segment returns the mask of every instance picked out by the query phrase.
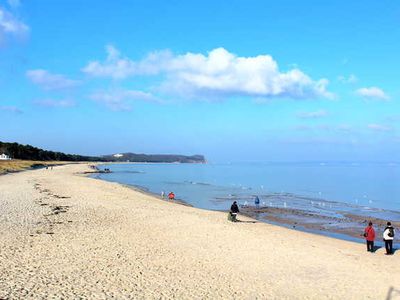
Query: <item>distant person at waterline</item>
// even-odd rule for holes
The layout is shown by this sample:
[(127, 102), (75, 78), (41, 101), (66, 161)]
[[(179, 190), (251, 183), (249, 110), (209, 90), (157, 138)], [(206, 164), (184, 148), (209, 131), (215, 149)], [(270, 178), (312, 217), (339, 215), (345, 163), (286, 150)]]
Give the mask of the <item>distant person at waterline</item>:
[(260, 200), (258, 196), (255, 196), (255, 204), (256, 208), (259, 208)]
[(392, 255), (393, 253), (393, 240), (395, 235), (395, 231), (391, 224), (391, 222), (387, 222), (387, 225), (383, 233), (383, 239), (385, 243), (386, 253), (386, 255)]
[(375, 251), (374, 250), (375, 230), (374, 230), (372, 222), (369, 222), (368, 226), (365, 228), (364, 232), (364, 236), (366, 240), (367, 247), (367, 251), (371, 252)]
[(161, 198), (163, 199), (165, 195), (165, 192), (163, 191), (161, 191)]
[(235, 200), (231, 206), (230, 213), (229, 211), (230, 219), (232, 222), (236, 222), (237, 220), (237, 215), (239, 212), (239, 208), (236, 201)]
[(169, 200), (175, 200), (175, 194), (172, 192), (171, 191), (168, 195)]

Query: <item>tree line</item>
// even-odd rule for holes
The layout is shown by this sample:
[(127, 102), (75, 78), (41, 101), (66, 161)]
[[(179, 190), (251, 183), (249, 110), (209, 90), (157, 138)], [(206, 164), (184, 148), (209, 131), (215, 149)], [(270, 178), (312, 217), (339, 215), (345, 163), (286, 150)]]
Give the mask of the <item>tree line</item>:
[(31, 160), (44, 161), (100, 161), (105, 160), (99, 157), (86, 156), (71, 154), (67, 154), (60, 152), (49, 151), (45, 150), (29, 145), (24, 145), (16, 143), (6, 143), (0, 141), (0, 154), (4, 153), (4, 154), (8, 155), (13, 159)]
[(57, 152), (45, 150), (29, 145), (24, 145), (17, 143), (6, 143), (0, 141), (0, 154), (4, 153), (4, 154), (8, 155), (13, 159), (30, 160), (41, 161), (93, 161), (116, 162), (150, 162), (157, 163), (161, 162), (166, 163), (173, 163), (177, 162), (182, 163), (205, 163), (206, 161), (203, 155), (196, 155), (190, 156), (167, 154), (169, 155), (157, 154), (146, 154), (124, 153), (119, 156), (111, 155), (100, 156), (100, 157), (76, 155), (77, 154), (66, 154), (61, 152)]

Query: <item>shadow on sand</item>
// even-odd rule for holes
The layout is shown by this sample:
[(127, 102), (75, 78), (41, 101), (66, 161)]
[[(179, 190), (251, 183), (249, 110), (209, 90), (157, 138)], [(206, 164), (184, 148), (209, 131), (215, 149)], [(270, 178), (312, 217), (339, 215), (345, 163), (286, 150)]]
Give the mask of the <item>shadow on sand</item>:
[(389, 300), (400, 299), (400, 289), (395, 289), (394, 287), (390, 287), (388, 291), (388, 293), (386, 297), (386, 300)]
[(378, 250), (384, 247), (380, 246), (376, 246), (376, 244), (373, 248), (372, 252), (374, 253)]
[(256, 221), (247, 221), (239, 220), (239, 219), (235, 222), (246, 223), (259, 223)]
[[(395, 255), (396, 252), (400, 250), (400, 249), (396, 248), (393, 248), (392, 251), (392, 255)], [(380, 246), (382, 247), (378, 247), (378, 249), (381, 248), (383, 248), (386, 255), (386, 250), (384, 246)], [(375, 251), (375, 248), (373, 252), (375, 252), (377, 249)]]

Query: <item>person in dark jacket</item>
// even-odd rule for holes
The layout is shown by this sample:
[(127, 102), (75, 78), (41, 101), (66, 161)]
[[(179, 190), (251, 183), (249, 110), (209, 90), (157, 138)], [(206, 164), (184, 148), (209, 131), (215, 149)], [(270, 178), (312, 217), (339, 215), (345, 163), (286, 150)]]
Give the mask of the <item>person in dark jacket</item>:
[(374, 230), (372, 222), (369, 222), (368, 226), (365, 228), (364, 232), (364, 236), (366, 240), (367, 246), (367, 251), (371, 252), (375, 251), (374, 250), (375, 230)]
[(232, 218), (232, 221), (235, 222), (237, 221), (237, 215), (239, 212), (239, 208), (236, 201), (235, 200), (231, 206), (230, 214)]
[(255, 204), (256, 208), (259, 208), (260, 200), (258, 196), (255, 196)]
[(393, 241), (395, 233), (395, 231), (391, 224), (391, 222), (387, 222), (387, 225), (383, 233), (383, 239), (385, 243), (386, 253), (386, 255), (392, 255), (393, 253)]

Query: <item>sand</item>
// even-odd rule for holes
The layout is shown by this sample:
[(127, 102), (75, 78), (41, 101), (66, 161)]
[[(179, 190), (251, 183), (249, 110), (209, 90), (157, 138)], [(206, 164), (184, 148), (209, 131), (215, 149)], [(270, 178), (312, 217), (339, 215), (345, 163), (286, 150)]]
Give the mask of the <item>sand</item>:
[(249, 299), (384, 299), (389, 296), (393, 299), (400, 299), (399, 251), (392, 256), (385, 256), (383, 248), (374, 253), (367, 253), (364, 245), (288, 229), (263, 223), (255, 223), (250, 218), (238, 217), (246, 222), (234, 223), (228, 222), (225, 213), (202, 210), (164, 201), (121, 185), (88, 178), (77, 173), (87, 171), (88, 165), (62, 165), (51, 170), (37, 170), (0, 176), (0, 299)]

